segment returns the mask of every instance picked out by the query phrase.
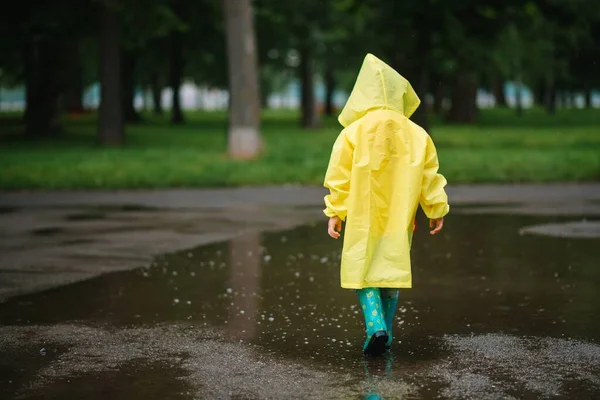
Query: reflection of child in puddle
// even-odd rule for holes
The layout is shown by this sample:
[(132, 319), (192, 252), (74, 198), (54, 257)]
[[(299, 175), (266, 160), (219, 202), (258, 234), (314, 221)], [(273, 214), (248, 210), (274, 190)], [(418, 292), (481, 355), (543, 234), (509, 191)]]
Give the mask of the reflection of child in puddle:
[(386, 64), (369, 53), (364, 61), (353, 90), (339, 117), (340, 122), (344, 128), (334, 144), (324, 183), (331, 193), (325, 197), (326, 208), (324, 212), (329, 217), (328, 234), (335, 239), (340, 237), (342, 221), (346, 220), (341, 266), (341, 287), (356, 290), (364, 315), (367, 334), (362, 351), (367, 355), (380, 355), (391, 346), (393, 318), (398, 303), (398, 288), (410, 288), (412, 284), (410, 254), (415, 215), (419, 203), (430, 220), (432, 236), (442, 229), (444, 216), (449, 212), (448, 200), (444, 188), (447, 180), (438, 173), (438, 159), (435, 147), (429, 135), (420, 127), (408, 119), (420, 104), (420, 100), (407, 80)]
[(373, 364), (370, 365), (370, 362), (377, 361), (381, 361), (381, 359), (364, 359), (363, 364), (366, 379), (365, 382), (365, 389), (366, 395), (363, 400), (383, 400), (383, 397), (379, 393), (377, 387), (377, 382), (374, 377), (382, 378), (385, 377), (391, 377), (393, 360), (392, 356), (388, 354), (385, 360), (384, 370), (381, 369), (381, 363)]

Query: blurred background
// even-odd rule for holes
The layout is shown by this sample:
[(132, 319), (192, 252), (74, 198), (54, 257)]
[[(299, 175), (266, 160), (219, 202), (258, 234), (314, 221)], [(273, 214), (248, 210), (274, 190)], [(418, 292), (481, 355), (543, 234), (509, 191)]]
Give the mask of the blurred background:
[(4, 6), (0, 21), (3, 31), (0, 47), (0, 188), (84, 188), (193, 187), (277, 184), (321, 184), (331, 147), (340, 128), (335, 119), (346, 100), (366, 52), (382, 58), (410, 80), (423, 102), (413, 119), (429, 131), (438, 147), (443, 172), (451, 183), (504, 182), (593, 181), (600, 179), (600, 2), (593, 0), (486, 1), (462, 0), (138, 0), (25, 0)]

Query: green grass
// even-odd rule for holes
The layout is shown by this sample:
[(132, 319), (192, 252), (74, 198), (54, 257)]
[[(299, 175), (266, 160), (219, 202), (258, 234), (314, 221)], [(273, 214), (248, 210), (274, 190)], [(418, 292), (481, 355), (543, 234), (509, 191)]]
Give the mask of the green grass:
[[(66, 133), (57, 139), (46, 141), (25, 141), (13, 115), (0, 120), (0, 189), (10, 189), (207, 187), (296, 183), (321, 185), (332, 144), (339, 130), (335, 120), (325, 120), (323, 128), (313, 131), (299, 130), (296, 117), (293, 113), (266, 112), (263, 125), (266, 151), (259, 160), (247, 162), (235, 162), (226, 158), (226, 127), (224, 113), (196, 113), (187, 115), (189, 123), (180, 127), (170, 126), (166, 120), (146, 116), (144, 124), (127, 127), (127, 144), (121, 148), (104, 148), (95, 144), (95, 120), (93, 116), (65, 121)], [(442, 172), (451, 183), (592, 181), (600, 180), (600, 110), (564, 110), (554, 117), (548, 117), (540, 110), (529, 110), (523, 118), (516, 118), (511, 110), (482, 111), (480, 122), (477, 126), (451, 126), (433, 122), (432, 132), (439, 154)]]

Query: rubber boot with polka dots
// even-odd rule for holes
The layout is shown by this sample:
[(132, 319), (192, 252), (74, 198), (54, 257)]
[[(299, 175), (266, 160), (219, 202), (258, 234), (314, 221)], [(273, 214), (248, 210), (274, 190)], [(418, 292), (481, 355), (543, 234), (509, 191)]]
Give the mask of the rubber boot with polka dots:
[(363, 353), (368, 356), (378, 356), (385, 353), (388, 339), (387, 329), (384, 318), (380, 290), (377, 288), (364, 288), (356, 291), (364, 315), (366, 330), (366, 339), (363, 346)]
[(388, 337), (388, 341), (385, 348), (390, 349), (392, 344), (393, 338), (392, 334), (393, 322), (398, 302), (399, 293), (399, 289), (386, 289), (380, 289), (382, 301), (382, 305), (384, 320), (386, 324)]

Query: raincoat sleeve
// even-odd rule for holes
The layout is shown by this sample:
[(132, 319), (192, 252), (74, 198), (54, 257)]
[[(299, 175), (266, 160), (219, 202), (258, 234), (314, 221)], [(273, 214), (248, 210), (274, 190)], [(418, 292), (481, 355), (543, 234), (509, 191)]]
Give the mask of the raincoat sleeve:
[(438, 219), (444, 217), (449, 211), (448, 197), (444, 189), (447, 183), (446, 179), (438, 171), (439, 163), (435, 146), (431, 138), (427, 135), (427, 143), (423, 177), (420, 201), (421, 206), (424, 212), (429, 219)]
[(324, 186), (330, 190), (330, 194), (325, 197), (325, 202), (326, 208), (323, 213), (328, 217), (338, 216), (341, 220), (345, 220), (347, 213), (347, 200), (350, 188), (350, 179), (353, 160), (354, 147), (348, 138), (347, 128), (340, 133), (333, 147), (329, 163), (324, 182)]

